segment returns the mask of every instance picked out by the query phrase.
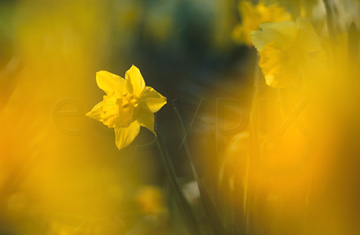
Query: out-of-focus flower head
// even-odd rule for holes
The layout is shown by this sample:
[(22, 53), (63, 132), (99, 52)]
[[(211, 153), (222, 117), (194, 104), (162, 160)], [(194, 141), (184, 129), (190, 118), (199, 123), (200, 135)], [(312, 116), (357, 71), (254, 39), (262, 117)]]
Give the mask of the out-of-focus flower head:
[(166, 212), (166, 208), (164, 205), (164, 201), (163, 196), (160, 189), (156, 187), (152, 186), (142, 186), (135, 197), (136, 201), (139, 205), (141, 209), (144, 214), (159, 214), (164, 213), (165, 210)]
[(259, 51), (260, 59), (259, 65), (265, 77), (267, 85), (277, 88), (298, 85), (301, 81), (305, 74), (307, 74), (306, 69), (308, 64), (320, 61), (323, 50), (322, 45), (311, 24), (303, 19), (299, 19), (295, 22), (289, 21), (274, 23), (261, 24), (262, 30), (256, 31), (251, 34), (251, 37), (256, 48)]
[(305, 16), (310, 16), (312, 12), (314, 7), (318, 4), (323, 4), (318, 0), (270, 0), (270, 2), (278, 2), (280, 5), (289, 10), (289, 11), (294, 17)]
[(285, 9), (281, 7), (277, 4), (266, 5), (261, 0), (257, 5), (253, 5), (251, 2), (245, 1), (240, 2), (238, 7), (242, 22), (240, 24), (236, 25), (232, 33), (232, 36), (235, 41), (239, 43), (244, 43), (249, 46), (253, 45), (251, 39), (249, 36), (250, 32), (257, 30), (260, 24), (270, 22), (279, 22), (284, 21), (291, 20), (291, 16)]
[(166, 98), (150, 87), (146, 86), (143, 78), (138, 68), (133, 66), (125, 73), (125, 79), (121, 77), (106, 71), (101, 71), (97, 73), (96, 78), (97, 84), (106, 94), (101, 102), (99, 103), (89, 112), (86, 115), (105, 124), (110, 128), (115, 128), (116, 145), (119, 150), (127, 146), (133, 141), (140, 131), (140, 126), (146, 127), (156, 135), (154, 128), (154, 113), (160, 110), (166, 103)]

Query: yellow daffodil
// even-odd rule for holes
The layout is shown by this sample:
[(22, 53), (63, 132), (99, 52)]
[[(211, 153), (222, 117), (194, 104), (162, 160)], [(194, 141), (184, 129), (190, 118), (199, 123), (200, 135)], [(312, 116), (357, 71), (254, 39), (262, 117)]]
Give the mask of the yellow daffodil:
[(272, 2), (276, 2), (280, 5), (287, 9), (292, 14), (294, 18), (296, 18), (300, 16), (305, 17), (311, 17), (313, 10), (313, 8), (320, 4), (321, 5), (323, 5), (321, 1), (319, 0), (269, 0)]
[(166, 211), (166, 208), (164, 204), (164, 199), (160, 189), (154, 186), (142, 186), (135, 197), (135, 199), (138, 204), (141, 208), (142, 212), (145, 214), (158, 214), (158, 215)]
[(125, 73), (125, 79), (121, 77), (106, 71), (101, 71), (96, 74), (96, 79), (98, 87), (103, 90), (106, 94), (101, 102), (85, 115), (101, 122), (110, 128), (114, 128), (115, 131), (116, 145), (119, 150), (129, 145), (139, 133), (141, 126), (145, 127), (151, 131), (156, 135), (154, 128), (154, 113), (160, 110), (166, 103), (166, 98), (150, 87), (146, 86), (143, 78), (138, 68), (133, 66)]
[(282, 8), (276, 4), (266, 5), (261, 1), (256, 5), (254, 5), (247, 1), (243, 1), (239, 3), (239, 11), (242, 21), (240, 24), (236, 25), (232, 33), (232, 36), (235, 41), (239, 43), (244, 43), (249, 46), (253, 45), (251, 39), (249, 36), (250, 32), (257, 30), (260, 24), (270, 22), (279, 22), (284, 21), (291, 20), (291, 15)]
[(278, 88), (296, 85), (301, 81), (309, 64), (313, 64), (321, 60), (322, 51), (322, 46), (311, 24), (303, 19), (299, 19), (297, 22), (287, 21), (275, 23), (269, 23), (261, 25), (262, 30), (256, 31), (251, 34), (251, 37), (255, 46), (259, 52), (260, 58), (259, 65), (265, 77), (267, 85)]

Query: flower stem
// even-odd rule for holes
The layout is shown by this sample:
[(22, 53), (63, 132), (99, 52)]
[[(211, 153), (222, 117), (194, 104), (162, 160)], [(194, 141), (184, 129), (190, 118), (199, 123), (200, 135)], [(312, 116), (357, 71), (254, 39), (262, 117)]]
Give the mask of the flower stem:
[(164, 146), (159, 134), (158, 133), (156, 140), (156, 144), (158, 149), (165, 168), (167, 174), (169, 178), (169, 180), (171, 187), (174, 192), (177, 201), (182, 210), (183, 213), (186, 220), (186, 222), (189, 227), (189, 231), (192, 235), (196, 235), (200, 234), (197, 225), (196, 221), (191, 208), (187, 201), (186, 200), (181, 190), (181, 188), (177, 181), (175, 170), (173, 166), (169, 155)]
[(184, 139), (183, 144), (185, 151), (193, 173), (193, 175), (198, 185), (201, 200), (204, 208), (207, 213), (207, 217), (209, 220), (209, 224), (214, 234), (226, 234), (225, 229), (223, 225), (217, 210), (212, 200), (197, 171), (187, 140), (188, 132), (187, 128), (185, 126), (184, 120), (184, 116), (178, 99), (173, 102), (174, 106), (174, 110), (178, 123), (179, 127), (179, 131), (182, 139)]

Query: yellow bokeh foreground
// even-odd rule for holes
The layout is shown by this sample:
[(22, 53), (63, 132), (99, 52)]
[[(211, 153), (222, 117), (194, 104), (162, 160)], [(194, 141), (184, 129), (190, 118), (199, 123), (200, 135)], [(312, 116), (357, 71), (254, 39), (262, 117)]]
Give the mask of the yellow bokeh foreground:
[[(136, 205), (136, 195), (140, 184), (138, 179), (150, 173), (151, 165), (150, 161), (144, 169), (134, 166), (135, 155), (124, 152), (120, 155), (115, 146), (113, 134), (101, 128), (85, 116), (85, 111), (91, 108), (101, 95), (101, 91), (97, 91), (94, 74), (102, 68), (108, 59), (105, 51), (108, 51), (110, 17), (107, 13), (112, 7), (105, 1), (95, 0), (90, 3), (86, 1), (69, 1), (67, 5), (62, 1), (19, 1), (10, 9), (13, 13), (9, 20), (13, 25), (13, 41), (15, 49), (11, 59), (2, 72), (3, 90), (4, 94), (1, 103), (1, 126), (0, 143), (1, 149), (0, 170), (0, 233), (29, 234), (121, 234), (129, 228), (128, 214), (141, 213), (141, 206), (131, 207), (123, 202), (129, 198)], [(157, 208), (151, 208), (151, 214), (163, 209), (156, 195)], [(145, 210), (149, 210), (148, 206), (144, 205)]]
[[(268, 22), (260, 25), (250, 35), (253, 44), (258, 51), (260, 76), (255, 80), (252, 107), (250, 114), (250, 123), (244, 132), (229, 138), (223, 157), (227, 160), (220, 172), (230, 171), (231, 176), (228, 182), (230, 190), (228, 198), (235, 197), (238, 210), (243, 210), (241, 217), (249, 234), (356, 234), (360, 231), (358, 221), (360, 216), (358, 212), (359, 204), (358, 197), (360, 190), (358, 183), (359, 175), (358, 144), (360, 140), (359, 131), (358, 93), (359, 85), (359, 34), (357, 28), (358, 16), (348, 18), (341, 13), (333, 15), (332, 9), (341, 9), (345, 6), (359, 7), (358, 2), (354, 1), (334, 2), (327, 11), (331, 20), (323, 18), (323, 26), (315, 23), (314, 17), (307, 15), (294, 21)], [(325, 8), (327, 1), (317, 1), (320, 7)], [(245, 39), (244, 44), (249, 44)]]

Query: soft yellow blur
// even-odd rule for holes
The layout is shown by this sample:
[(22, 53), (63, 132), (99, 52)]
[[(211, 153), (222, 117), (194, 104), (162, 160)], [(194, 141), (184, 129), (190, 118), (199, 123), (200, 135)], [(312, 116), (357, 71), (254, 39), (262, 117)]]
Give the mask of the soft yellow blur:
[[(126, 152), (119, 152), (113, 142), (113, 136), (85, 117), (85, 111), (91, 108), (101, 94), (94, 82), (96, 72), (102, 68), (109, 59), (110, 23), (111, 4), (106, 1), (96, 0), (90, 1), (72, 1), (67, 4), (63, 1), (37, 1), (18, 1), (12, 9), (11, 22), (13, 27), (11, 32), (15, 50), (1, 72), (2, 92), (0, 111), (1, 128), (0, 141), (1, 152), (0, 163), (0, 202), (1, 234), (92, 234), (101, 235), (122, 234), (133, 226), (142, 216), (139, 209), (128, 206), (125, 202), (136, 196), (142, 178), (151, 176), (152, 163), (148, 162), (146, 167), (133, 165), (133, 160), (142, 155)], [(129, 219), (130, 212), (135, 211), (136, 216)]]
[(259, 65), (265, 77), (267, 86), (268, 85), (275, 88), (280, 88), (297, 85), (311, 78), (313, 71), (308, 69), (309, 65), (313, 67), (315, 63), (318, 67), (322, 66), (326, 61), (324, 54), (324, 49), (311, 24), (305, 20), (300, 19), (295, 22), (290, 21), (286, 21), (278, 23), (261, 24), (261, 30), (252, 32), (251, 37), (255, 46), (259, 52), (260, 60)]
[(268, 6), (262, 1), (255, 5), (248, 1), (241, 1), (238, 6), (239, 11), (241, 19), (241, 23), (237, 24), (232, 32), (232, 36), (235, 41), (239, 43), (243, 43), (251, 47), (252, 43), (250, 36), (249, 36), (251, 32), (257, 30), (260, 24), (264, 23), (273, 22), (279, 22), (289, 20), (291, 19), (291, 14), (287, 13), (285, 9), (278, 6), (278, 4), (272, 4)]
[[(358, 25), (336, 27), (349, 19), (338, 16), (332, 19), (336, 29), (334, 36), (326, 27), (315, 30), (308, 19), (299, 19), (295, 22), (289, 21), (261, 25), (261, 30), (252, 33), (253, 42), (258, 51), (260, 72), (254, 82), (254, 95), (251, 105), (249, 125), (244, 131), (233, 136), (228, 142), (223, 154), (224, 159), (219, 171), (220, 182), (227, 182), (229, 190), (224, 196), (230, 199), (235, 197), (237, 209), (244, 211), (240, 217), (245, 223), (246, 231), (250, 234), (358, 234), (360, 230), (358, 222), (360, 217), (358, 196), (360, 192), (358, 184), (359, 173), (358, 146), (360, 139), (359, 110), (359, 42)], [(231, 176), (224, 180), (224, 172)], [(355, 16), (352, 22), (358, 22)], [(349, 6), (338, 2), (343, 7)]]

